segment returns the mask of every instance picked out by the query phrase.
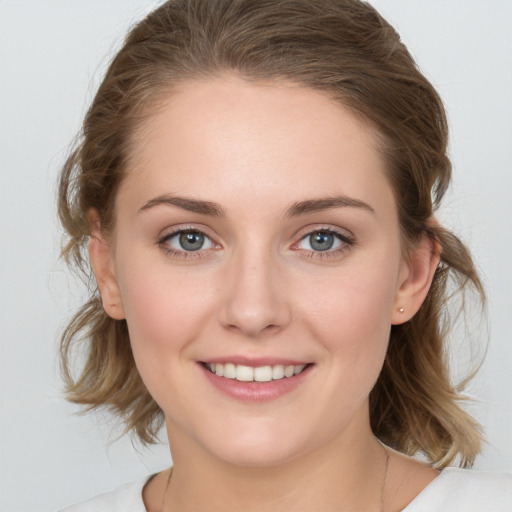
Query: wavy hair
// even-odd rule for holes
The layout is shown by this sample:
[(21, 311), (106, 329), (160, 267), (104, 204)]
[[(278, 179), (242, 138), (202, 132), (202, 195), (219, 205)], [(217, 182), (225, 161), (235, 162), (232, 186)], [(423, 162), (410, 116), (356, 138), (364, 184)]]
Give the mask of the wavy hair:
[[(461, 395), (450, 381), (445, 350), (447, 332), (446, 303), (453, 291), (473, 286), (484, 300), (483, 290), (468, 250), (453, 234), (432, 221), (434, 210), (440, 203), (451, 179), (451, 166), (447, 153), (447, 123), (442, 101), (429, 81), (422, 75), (396, 31), (369, 4), (356, 0), (168, 0), (130, 30), (122, 47), (112, 61), (85, 118), (79, 139), (61, 171), (59, 186), (59, 216), (68, 238), (61, 253), (72, 267), (81, 269), (92, 282), (90, 297), (65, 328), (61, 342), (61, 358), (68, 399), (90, 408), (107, 407), (146, 443), (154, 441), (163, 420), (163, 413), (149, 394), (135, 367), (126, 323), (106, 316), (88, 263), (87, 250), (90, 229), (85, 213), (92, 208), (98, 210), (102, 229), (107, 233), (113, 228), (116, 192), (127, 170), (135, 132), (166, 95), (179, 83), (232, 71), (249, 81), (283, 81), (299, 84), (324, 93), (345, 105), (375, 128), (385, 160), (387, 175), (395, 194), (404, 244), (412, 244), (425, 233), (439, 244), (442, 256), (430, 290), (419, 312), (407, 323), (392, 327), (389, 347), (382, 372), (370, 396), (370, 416), (373, 433), (384, 443), (406, 454), (421, 452), (434, 464), (441, 468), (458, 458), (460, 466), (469, 466), (480, 449), (481, 433), (479, 425), (460, 406)], [(74, 348), (86, 353), (84, 363), (75, 377), (71, 370)]]

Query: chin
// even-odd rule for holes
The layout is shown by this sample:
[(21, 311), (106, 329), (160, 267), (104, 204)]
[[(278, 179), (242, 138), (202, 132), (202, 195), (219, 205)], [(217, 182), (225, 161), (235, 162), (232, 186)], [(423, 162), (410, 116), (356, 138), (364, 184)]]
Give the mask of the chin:
[(244, 467), (269, 467), (282, 465), (293, 460), (301, 455), (312, 444), (310, 439), (300, 439), (299, 432), (295, 431), (293, 436), (290, 435), (290, 427), (284, 432), (282, 427), (265, 428), (244, 429), (226, 429), (223, 434), (218, 434), (215, 438), (206, 440), (205, 447), (212, 454), (226, 463)]

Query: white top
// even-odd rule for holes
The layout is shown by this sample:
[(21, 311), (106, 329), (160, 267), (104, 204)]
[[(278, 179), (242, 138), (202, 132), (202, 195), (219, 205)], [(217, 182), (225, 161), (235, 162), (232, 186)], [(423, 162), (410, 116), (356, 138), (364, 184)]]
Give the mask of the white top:
[[(512, 474), (497, 474), (450, 468), (445, 468), (436, 479), (429, 484), (402, 512), (512, 512)], [(146, 477), (136, 482), (126, 484), (111, 492), (101, 495), (86, 502), (63, 509), (61, 512), (147, 512), (142, 499), (142, 490), (149, 478)]]

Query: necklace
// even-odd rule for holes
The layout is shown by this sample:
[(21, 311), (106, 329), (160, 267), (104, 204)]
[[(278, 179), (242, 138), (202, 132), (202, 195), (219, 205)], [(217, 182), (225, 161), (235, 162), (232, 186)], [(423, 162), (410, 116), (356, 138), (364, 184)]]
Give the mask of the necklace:
[(160, 509), (160, 512), (165, 512), (165, 508), (166, 496), (167, 496), (170, 485), (172, 475), (173, 471), (173, 467), (171, 467), (169, 473), (166, 486), (164, 492)]
[[(384, 474), (382, 482), (380, 500), (380, 504), (381, 512), (385, 512), (384, 503), (384, 498), (387, 478), (389, 462), (390, 456), (388, 451), (382, 446), (384, 452), (385, 458), (385, 465)], [(160, 509), (160, 512), (165, 512), (165, 508), (166, 498), (169, 490), (173, 469), (171, 467), (164, 492)]]
[(380, 502), (381, 508), (381, 512), (385, 512), (384, 502), (384, 498), (386, 485), (388, 470), (390, 456), (388, 450), (383, 446), (382, 446), (385, 456), (385, 465), (384, 476), (382, 484)]

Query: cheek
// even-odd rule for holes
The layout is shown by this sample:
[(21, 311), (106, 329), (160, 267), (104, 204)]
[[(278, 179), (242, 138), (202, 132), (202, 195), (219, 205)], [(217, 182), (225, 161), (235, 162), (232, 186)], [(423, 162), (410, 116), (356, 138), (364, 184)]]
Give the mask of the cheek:
[[(198, 334), (205, 324), (211, 304), (201, 276), (191, 278), (189, 269), (185, 269), (180, 272), (175, 269), (171, 272), (166, 265), (145, 264), (139, 259), (136, 265), (131, 265), (129, 261), (120, 268), (119, 275), (120, 289), (134, 355), (142, 373), (146, 365), (152, 368), (168, 368), (176, 358)], [(165, 366), (153, 364), (164, 359), (169, 361)]]
[[(310, 328), (329, 354), (333, 357), (333, 364), (340, 365), (348, 375), (371, 376), (376, 379), (385, 357), (391, 326), (391, 318), (397, 286), (397, 278), (398, 266), (395, 260), (390, 260), (390, 265), (384, 259), (381, 264), (366, 265), (362, 260), (360, 265), (354, 265), (349, 271), (338, 274), (332, 274), (316, 284), (316, 289), (321, 291), (310, 298), (307, 306)], [(353, 378), (352, 382), (360, 382), (360, 378)]]
[[(128, 272), (121, 275), (121, 289), (132, 350), (138, 371), (150, 394), (164, 411), (174, 411), (193, 406), (190, 387), (184, 386), (182, 382), (188, 382), (193, 365), (183, 363), (190, 360), (195, 341), (199, 338), (211, 316), (211, 304), (201, 279), (191, 279), (188, 271), (185, 276), (175, 272), (171, 274), (166, 266), (140, 265), (140, 259), (137, 266), (126, 265)], [(132, 268), (139, 268), (136, 273)]]

